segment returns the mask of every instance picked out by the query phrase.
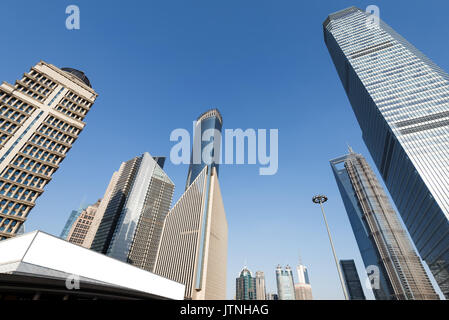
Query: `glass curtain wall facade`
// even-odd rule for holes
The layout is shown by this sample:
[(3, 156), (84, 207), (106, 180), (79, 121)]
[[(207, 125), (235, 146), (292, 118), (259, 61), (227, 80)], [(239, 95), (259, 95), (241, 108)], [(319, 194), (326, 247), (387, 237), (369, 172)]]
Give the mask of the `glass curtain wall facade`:
[(445, 296), (449, 296), (449, 156), (449, 75), (381, 20), (376, 24), (373, 18), (355, 6), (330, 15), (323, 24), (325, 42), (362, 131), (364, 140), (376, 165), (380, 172), (422, 258), (426, 261)]
[(342, 271), (345, 284), (350, 300), (366, 300), (366, 299), (360, 280), (355, 264), (354, 260), (340, 260), (340, 264)]
[(350, 153), (343, 157), (331, 161), (331, 165), (363, 260), (368, 274), (374, 272), (372, 288), (375, 297), (382, 300), (389, 299), (405, 300), (412, 299), (418, 300), (433, 299), (439, 299), (433, 287), (417, 254), (387, 196), (371, 168), (363, 156), (355, 153), (350, 148)]
[(105, 198), (106, 204), (99, 203), (101, 207), (105, 207), (103, 217), (99, 225), (98, 230), (91, 247), (94, 251), (99, 251), (119, 260), (130, 263), (145, 270), (153, 272), (162, 232), (163, 224), (171, 203), (174, 189), (174, 184), (159, 165), (163, 163), (163, 158), (153, 158), (149, 153), (145, 153), (141, 156), (134, 158), (122, 164), (119, 171), (119, 176), (113, 175), (113, 193)]
[(67, 221), (66, 222), (62, 231), (59, 237), (64, 240), (68, 238), (67, 237), (75, 221), (77, 220), (84, 208), (81, 208), (77, 210), (72, 210)]
[(236, 300), (257, 300), (256, 285), (256, 278), (252, 276), (251, 272), (245, 267), (240, 273), (239, 277), (236, 280)]
[(284, 271), (280, 265), (276, 269), (276, 281), (278, 290), (278, 294), (279, 300), (295, 300), (295, 294), (293, 274), (292, 269), (287, 265)]
[[(205, 138), (210, 136), (209, 135), (213, 136), (213, 150), (211, 151), (212, 159), (210, 166), (215, 168), (218, 176), (219, 170), (219, 164), (221, 145), (222, 117), (218, 109), (211, 109), (199, 116), (194, 125), (194, 138), (190, 164), (186, 184), (186, 190), (200, 173), (208, 164), (205, 163), (202, 155), (204, 150), (211, 142), (212, 138), (209, 140)], [(210, 130), (214, 130), (211, 135)], [(203, 141), (203, 136), (204, 138), (207, 141)]]

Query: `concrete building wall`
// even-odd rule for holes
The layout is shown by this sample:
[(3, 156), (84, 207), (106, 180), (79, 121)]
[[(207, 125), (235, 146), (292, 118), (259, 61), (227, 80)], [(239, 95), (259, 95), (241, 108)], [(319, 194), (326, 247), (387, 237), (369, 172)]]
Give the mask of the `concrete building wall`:
[(198, 300), (211, 299), (226, 299), (227, 237), (228, 228), (218, 180), (215, 169), (208, 175), (208, 167), (205, 167), (184, 193), (168, 214), (165, 222), (155, 268), (155, 273), (172, 280), (182, 283), (186, 286), (185, 298)]

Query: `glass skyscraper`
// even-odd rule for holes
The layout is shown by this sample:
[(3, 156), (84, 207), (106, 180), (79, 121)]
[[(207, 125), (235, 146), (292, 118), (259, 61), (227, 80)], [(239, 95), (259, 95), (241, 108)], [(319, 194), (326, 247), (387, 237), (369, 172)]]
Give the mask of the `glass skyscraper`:
[(323, 24), (325, 42), (363, 133), (363, 138), (377, 167), (380, 172), (422, 258), (426, 261), (445, 296), (449, 298), (449, 104), (449, 75), (440, 68), (381, 20), (378, 22), (365, 12), (354, 6), (330, 15)]
[[(221, 143), (221, 137), (218, 136), (218, 132), (221, 136), (222, 124), (222, 117), (218, 109), (211, 109), (200, 115), (196, 121), (194, 129), (194, 136), (193, 147), (186, 185), (186, 189), (188, 188), (208, 163), (204, 163), (203, 154), (204, 149), (211, 143), (212, 139), (208, 140), (206, 138), (209, 130), (215, 130), (212, 132), (213, 138), (213, 149), (211, 152), (212, 160), (210, 164), (211, 166), (216, 168), (217, 176), (219, 172), (219, 163)], [(207, 141), (203, 141), (203, 136), (204, 138)]]
[(278, 294), (279, 300), (295, 300), (295, 288), (294, 284), (293, 273), (291, 267), (287, 265), (284, 271), (279, 264), (276, 269), (276, 281), (278, 290)]
[(160, 242), (164, 220), (169, 210), (174, 190), (174, 184), (160, 166), (165, 161), (160, 157), (153, 158), (149, 153), (145, 153), (126, 162), (122, 163), (117, 174), (113, 174), (112, 180), (108, 189), (113, 189), (103, 198), (99, 212), (102, 217), (90, 248), (119, 260), (130, 263), (145, 270), (153, 272), (156, 261), (157, 252)]
[(350, 154), (331, 161), (331, 165), (363, 260), (368, 272), (371, 276), (373, 291), (376, 299), (386, 300), (395, 299), (401, 300), (410, 299), (438, 299), (419, 257), (418, 257), (387, 196), (371, 168), (363, 156), (355, 153), (350, 149)]
[(85, 208), (81, 208), (77, 210), (72, 210), (72, 211), (69, 216), (59, 237), (62, 239), (66, 240), (69, 233), (74, 223), (78, 218), (81, 214), (81, 213), (84, 209)]
[(239, 277), (236, 280), (236, 300), (257, 300), (256, 287), (256, 278), (252, 276), (251, 272), (245, 267), (244, 267), (240, 273)]
[(340, 264), (342, 271), (346, 288), (349, 296), (350, 300), (366, 300), (357, 270), (355, 264), (354, 260), (340, 260)]
[[(227, 250), (228, 240), (228, 226), (218, 176), (218, 163), (214, 161), (209, 163), (201, 161), (198, 165), (192, 160), (189, 169), (186, 190), (168, 213), (165, 219), (154, 273), (185, 285), (185, 299), (200, 300), (223, 300), (226, 296)], [(217, 134), (221, 131), (222, 119), (217, 109), (213, 109), (202, 114), (195, 123), (192, 159), (195, 160), (195, 152), (204, 153), (210, 153), (213, 157), (219, 155), (220, 145), (220, 138)], [(209, 140), (204, 143), (203, 139), (207, 140), (207, 137), (213, 137), (213, 143)], [(214, 129), (208, 133), (207, 129)], [(202, 146), (198, 150), (197, 146)]]

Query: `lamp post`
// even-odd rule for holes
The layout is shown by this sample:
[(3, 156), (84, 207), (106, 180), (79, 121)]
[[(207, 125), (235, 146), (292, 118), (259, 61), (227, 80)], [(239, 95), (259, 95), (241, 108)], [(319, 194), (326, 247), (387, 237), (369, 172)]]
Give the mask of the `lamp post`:
[(325, 223), (330, 242), (334, 258), (338, 272), (345, 299), (345, 300), (349, 300), (345, 284), (344, 283), (343, 277), (338, 260), (334, 246), (330, 231), (326, 217), (323, 205), (323, 203), (327, 201), (329, 199), (324, 195), (317, 195), (312, 198), (313, 203), (320, 204), (321, 209)]

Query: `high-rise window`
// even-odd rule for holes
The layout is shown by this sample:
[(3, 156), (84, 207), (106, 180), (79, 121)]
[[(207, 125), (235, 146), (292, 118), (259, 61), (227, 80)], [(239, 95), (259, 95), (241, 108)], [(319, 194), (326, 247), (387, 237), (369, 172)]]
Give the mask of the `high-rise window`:
[(363, 138), (384, 181), (422, 258), (426, 261), (445, 296), (449, 298), (449, 112), (449, 75), (437, 66), (433, 62), (381, 20), (378, 25), (365, 11), (352, 7), (330, 15), (323, 24), (325, 42), (363, 133)]

